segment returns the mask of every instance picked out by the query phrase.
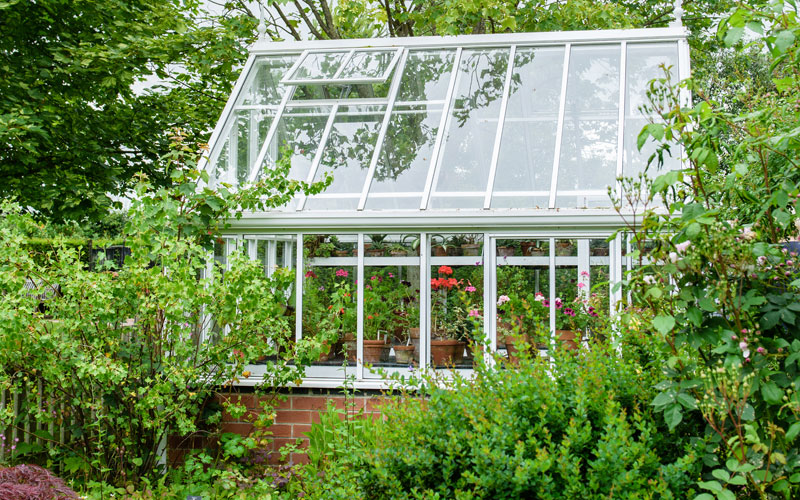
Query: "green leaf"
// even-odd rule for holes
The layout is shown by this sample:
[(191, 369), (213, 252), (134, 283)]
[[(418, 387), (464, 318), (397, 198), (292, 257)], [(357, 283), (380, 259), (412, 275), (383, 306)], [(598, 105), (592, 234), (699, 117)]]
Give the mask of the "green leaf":
[(686, 235), (691, 239), (695, 238), (700, 232), (701, 230), (701, 226), (700, 224), (696, 222), (692, 222), (686, 229)]
[(673, 316), (659, 315), (653, 319), (653, 325), (655, 329), (665, 335), (671, 331), (675, 325), (675, 320)]
[(730, 476), (729, 472), (723, 469), (716, 469), (712, 471), (712, 475), (716, 478), (726, 483), (730, 481)]
[(676, 399), (674, 391), (670, 390), (670, 391), (663, 392), (657, 395), (654, 399), (651, 405), (659, 407), (674, 403)]
[(694, 500), (715, 500), (713, 495), (707, 493), (703, 493), (697, 496), (696, 496)]
[(774, 382), (771, 381), (761, 384), (761, 391), (762, 395), (767, 402), (774, 405), (779, 403), (780, 405), (783, 394), (783, 392)]
[(717, 496), (718, 500), (736, 500), (736, 498), (735, 494), (731, 491), (727, 489), (723, 489), (723, 490), (717, 493)]
[(776, 35), (774, 42), (774, 46), (781, 54), (786, 52), (787, 49), (793, 44), (795, 40), (795, 36), (791, 30), (783, 30)]
[(677, 400), (682, 406), (688, 410), (693, 410), (697, 408), (696, 401), (694, 397), (687, 393), (679, 393), (677, 396)]
[(665, 420), (668, 425), (669, 430), (673, 430), (682, 420), (682, 410), (680, 404), (673, 404), (664, 411)]
[(728, 484), (742, 486), (747, 484), (746, 478), (740, 475), (736, 475), (738, 476), (733, 476), (728, 482)]
[(730, 27), (727, 31), (723, 40), (726, 46), (730, 47), (738, 43), (741, 39), (744, 32), (744, 28), (740, 27)]
[(786, 433), (786, 440), (789, 442), (795, 441), (794, 440), (800, 432), (800, 422), (794, 422), (789, 428)]
[(719, 482), (715, 481), (707, 481), (705, 482), (699, 482), (698, 484), (701, 488), (706, 489), (715, 493), (718, 493), (722, 491), (722, 486)]
[(755, 419), (755, 411), (752, 405), (746, 403), (743, 408), (741, 415), (742, 420), (747, 421), (751, 421)]

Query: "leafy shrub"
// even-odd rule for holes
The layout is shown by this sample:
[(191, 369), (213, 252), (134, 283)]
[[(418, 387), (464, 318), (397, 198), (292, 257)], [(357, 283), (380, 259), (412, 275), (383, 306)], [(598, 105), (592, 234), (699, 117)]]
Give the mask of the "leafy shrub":
[(0, 499), (9, 500), (78, 500), (78, 495), (59, 478), (51, 474), (47, 469), (34, 465), (19, 465), (10, 468), (0, 469)]
[(668, 432), (660, 418), (656, 419), (649, 404), (656, 391), (642, 380), (647, 368), (638, 361), (636, 348), (633, 356), (621, 356), (614, 347), (598, 344), (577, 354), (558, 353), (554, 365), (542, 358), (522, 360), (517, 368), (479, 366), (474, 377), (430, 375), (422, 378), (418, 393), (402, 393), (387, 410), (376, 443), (341, 458), (348, 466), (340, 465), (351, 480), (359, 482), (364, 498), (577, 498), (584, 497), (643, 498), (682, 498), (691, 491), (692, 475), (698, 468), (696, 448), (703, 443), (680, 434)]

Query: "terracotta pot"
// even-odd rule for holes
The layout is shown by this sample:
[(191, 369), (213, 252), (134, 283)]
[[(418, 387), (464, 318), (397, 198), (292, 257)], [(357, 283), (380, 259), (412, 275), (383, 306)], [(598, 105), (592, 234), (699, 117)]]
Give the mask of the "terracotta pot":
[(394, 345), (395, 356), (396, 362), (402, 364), (412, 364), (415, 360), (414, 355), (415, 349), (415, 345)]
[(351, 252), (347, 250), (335, 250), (334, 253), (335, 256), (340, 257), (347, 257), (351, 255)]
[(350, 363), (355, 363), (357, 358), (357, 340), (355, 334), (351, 333), (347, 333), (344, 337), (344, 341), (347, 361)]
[(389, 252), (392, 257), (403, 257), (407, 255), (407, 252), (402, 250), (394, 250)]
[(363, 352), (364, 356), (364, 362), (374, 364), (385, 360), (388, 356), (389, 347), (384, 340), (364, 340)]
[(578, 332), (571, 330), (557, 330), (556, 333), (560, 341), (563, 342), (564, 346), (567, 350), (578, 350), (578, 343), (580, 340), (580, 336)]
[(451, 246), (447, 248), (446, 253), (449, 256), (458, 256), (462, 255), (462, 248), (460, 247)]
[(523, 256), (542, 256), (545, 254), (545, 250), (537, 247), (537, 243), (533, 241), (522, 241), (520, 245)]
[(572, 254), (573, 246), (572, 242), (556, 242), (556, 252), (555, 252), (557, 256), (569, 256)]
[(592, 248), (590, 252), (591, 256), (608, 256), (609, 254), (609, 248), (607, 247), (598, 247), (596, 248)]
[(497, 255), (501, 257), (505, 257), (514, 256), (515, 252), (515, 248), (513, 247), (508, 246), (505, 246), (501, 247), (497, 247)]
[(462, 253), (465, 256), (480, 256), (480, 244), (476, 243), (466, 243), (461, 245)]
[(365, 249), (365, 256), (368, 257), (380, 257), (384, 255), (384, 251), (381, 249)]
[(411, 345), (413, 345), (418, 353), (420, 349), (420, 327), (414, 327), (409, 329), (409, 333), (411, 341)]
[(447, 256), (447, 250), (441, 245), (436, 245), (432, 247), (434, 255), (435, 256), (440, 257)]
[(464, 343), (453, 339), (447, 339), (443, 340), (431, 340), (431, 356), (434, 366), (441, 366), (455, 364), (455, 361), (460, 360), (461, 356), (456, 356), (456, 352), (460, 349), (459, 355), (463, 352)]
[(323, 352), (319, 355), (318, 362), (327, 362), (336, 354), (330, 345), (327, 340), (322, 342)]

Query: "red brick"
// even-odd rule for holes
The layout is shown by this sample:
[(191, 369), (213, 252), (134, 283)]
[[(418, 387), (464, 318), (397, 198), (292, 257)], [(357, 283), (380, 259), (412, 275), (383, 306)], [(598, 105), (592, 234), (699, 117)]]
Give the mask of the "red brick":
[(222, 432), (229, 432), (238, 434), (242, 436), (247, 436), (252, 431), (253, 425), (248, 423), (231, 423), (227, 422), (222, 424)]
[(286, 424), (274, 424), (268, 428), (274, 437), (293, 437), (292, 425)]
[(296, 424), (292, 426), (292, 437), (299, 438), (308, 438), (304, 433), (308, 432), (312, 429), (310, 424)]
[(312, 414), (317, 412), (288, 410), (281, 410), (276, 412), (277, 413), (275, 423), (300, 424), (304, 424), (311, 423)]
[(288, 445), (292, 445), (296, 444), (297, 440), (292, 438), (275, 438), (273, 441), (273, 448), (277, 451), (284, 446)]
[(291, 456), (291, 460), (292, 464), (308, 464), (310, 461), (306, 453), (292, 453)]
[(366, 400), (366, 411), (369, 412), (381, 411), (381, 407), (388, 402), (383, 398), (370, 398)]
[(326, 410), (328, 398), (321, 396), (296, 396), (291, 398), (292, 404), (292, 408), (296, 410)]

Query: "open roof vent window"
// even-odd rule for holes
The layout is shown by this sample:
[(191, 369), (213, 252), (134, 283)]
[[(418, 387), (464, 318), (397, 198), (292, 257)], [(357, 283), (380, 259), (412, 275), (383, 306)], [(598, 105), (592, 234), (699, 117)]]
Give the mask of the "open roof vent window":
[(291, 85), (317, 85), (328, 84), (339, 85), (362, 84), (379, 84), (388, 80), (402, 52), (402, 48), (390, 48), (384, 49), (365, 48), (361, 49), (318, 51), (305, 51), (301, 56), (298, 62), (283, 79), (281, 83)]

